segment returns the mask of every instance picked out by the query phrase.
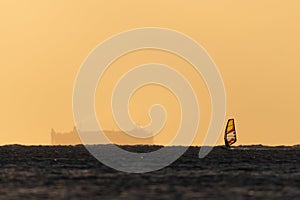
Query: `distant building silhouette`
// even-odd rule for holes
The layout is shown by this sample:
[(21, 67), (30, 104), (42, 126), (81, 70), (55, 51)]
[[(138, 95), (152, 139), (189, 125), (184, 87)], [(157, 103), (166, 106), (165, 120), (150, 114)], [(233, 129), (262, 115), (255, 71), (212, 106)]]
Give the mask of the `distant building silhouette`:
[[(154, 141), (153, 137), (145, 138), (136, 138), (129, 135), (121, 131), (111, 131), (107, 130), (103, 132), (105, 133), (105, 134), (109, 139), (112, 143), (122, 145), (135, 145), (139, 144), (146, 145), (153, 145)], [(75, 126), (72, 131), (68, 132), (56, 132), (52, 127), (51, 132), (51, 143), (54, 145), (73, 145), (82, 144), (82, 141), (81, 141), (76, 128)], [(143, 131), (141, 128), (140, 132), (143, 133)]]
[(80, 144), (82, 143), (79, 137), (75, 126), (72, 131), (68, 132), (63, 132), (65, 133), (56, 132), (52, 127), (51, 134), (51, 143), (54, 145), (73, 145)]

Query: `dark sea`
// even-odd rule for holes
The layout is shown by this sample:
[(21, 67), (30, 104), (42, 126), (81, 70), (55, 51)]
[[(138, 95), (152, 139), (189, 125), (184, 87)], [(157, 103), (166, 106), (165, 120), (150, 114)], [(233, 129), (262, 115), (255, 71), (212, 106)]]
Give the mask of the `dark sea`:
[[(209, 155), (202, 159), (198, 158), (199, 147), (190, 147), (184, 155), (171, 165), (158, 171), (141, 174), (130, 174), (112, 169), (97, 161), (82, 145), (74, 146), (29, 146), (12, 145), (0, 147), (0, 199), (81, 199), (211, 199), (300, 199), (300, 145), (290, 147), (282, 146), (277, 147), (253, 146), (239, 146), (229, 150), (216, 146)], [(132, 151), (143, 152), (151, 151), (159, 147), (147, 146), (122, 147), (128, 148)]]

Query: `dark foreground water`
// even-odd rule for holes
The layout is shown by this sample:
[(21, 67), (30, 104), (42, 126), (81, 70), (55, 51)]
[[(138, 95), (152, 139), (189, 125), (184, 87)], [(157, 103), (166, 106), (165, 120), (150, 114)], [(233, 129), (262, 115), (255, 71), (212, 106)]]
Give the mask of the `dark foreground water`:
[[(142, 174), (129, 174), (116, 171), (105, 166), (97, 161), (87, 152), (83, 146), (26, 146), (13, 145), (0, 147), (0, 199), (130, 199), (221, 199), (300, 199), (300, 146), (284, 147), (242, 146), (229, 151), (217, 146), (206, 158), (199, 160), (198, 155), (199, 148), (192, 147), (178, 160), (170, 166), (159, 171)], [(144, 146), (129, 147), (132, 151), (147, 151), (155, 148)]]

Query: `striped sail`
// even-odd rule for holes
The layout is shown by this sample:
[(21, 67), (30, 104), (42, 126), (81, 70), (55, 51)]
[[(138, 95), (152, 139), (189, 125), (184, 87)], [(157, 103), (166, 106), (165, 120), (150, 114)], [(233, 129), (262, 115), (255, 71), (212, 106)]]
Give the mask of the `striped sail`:
[(237, 141), (236, 132), (234, 121), (234, 119), (229, 119), (226, 126), (224, 138), (225, 144), (228, 148), (229, 147)]

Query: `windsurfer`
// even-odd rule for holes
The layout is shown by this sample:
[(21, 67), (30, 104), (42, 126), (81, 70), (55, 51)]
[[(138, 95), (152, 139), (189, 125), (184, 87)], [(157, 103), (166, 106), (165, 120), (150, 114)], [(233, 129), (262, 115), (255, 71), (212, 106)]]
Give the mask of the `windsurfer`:
[(225, 141), (225, 145), (227, 149), (228, 148), (229, 150), (230, 146), (229, 143), (226, 139)]

